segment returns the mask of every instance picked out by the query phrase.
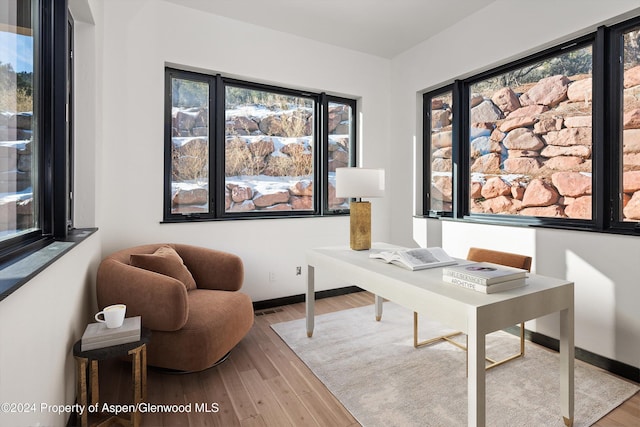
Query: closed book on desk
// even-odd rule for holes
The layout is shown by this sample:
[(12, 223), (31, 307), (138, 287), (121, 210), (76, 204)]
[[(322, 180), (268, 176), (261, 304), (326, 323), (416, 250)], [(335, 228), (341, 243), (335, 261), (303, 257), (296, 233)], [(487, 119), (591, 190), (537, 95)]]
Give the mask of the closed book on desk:
[(474, 263), (469, 263), (461, 265), (446, 267), (443, 270), (443, 277), (449, 276), (482, 285), (489, 285), (501, 282), (518, 279), (522, 279), (526, 278), (527, 270), (516, 268), (485, 262), (478, 262)]
[(443, 276), (443, 280), (448, 283), (465, 288), (488, 294), (504, 291), (521, 287), (526, 286), (526, 278), (522, 278), (511, 280), (501, 282), (489, 285), (483, 285), (470, 281), (469, 281), (452, 276)]
[(141, 336), (141, 316), (125, 318), (122, 326), (118, 328), (107, 328), (106, 324), (99, 322), (89, 324), (86, 328), (81, 340), (81, 351), (85, 351), (122, 344), (139, 341)]

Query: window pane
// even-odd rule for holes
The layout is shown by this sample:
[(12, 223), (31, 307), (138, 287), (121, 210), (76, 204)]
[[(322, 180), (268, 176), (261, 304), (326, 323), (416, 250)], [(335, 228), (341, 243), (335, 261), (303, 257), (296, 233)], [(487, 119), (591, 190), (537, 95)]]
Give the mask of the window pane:
[(431, 98), (429, 108), (430, 125), (431, 129), (429, 146), (430, 154), (430, 181), (431, 185), (428, 210), (432, 211), (447, 212), (452, 212), (452, 192), (453, 178), (452, 155), (452, 92), (450, 91)]
[(225, 92), (225, 212), (310, 211), (314, 210), (314, 186), (313, 178), (315, 134), (314, 100), (307, 98), (227, 85)]
[(171, 192), (171, 214), (209, 213), (209, 208), (209, 86), (207, 82), (195, 81), (178, 78), (171, 78), (172, 115)]
[(34, 198), (34, 186), (36, 182), (36, 145), (34, 141), (35, 120), (34, 113), (37, 109), (34, 104), (34, 82), (37, 78), (34, 72), (34, 38), (30, 2), (16, 1), (5, 2), (0, 20), (0, 241), (5, 240), (38, 227), (35, 212), (37, 202)]
[(328, 107), (328, 129), (329, 133), (328, 138), (328, 181), (329, 185), (328, 192), (328, 210), (349, 209), (349, 198), (337, 198), (335, 195), (335, 172), (336, 168), (354, 166), (352, 158), (355, 131), (353, 122), (354, 112), (350, 104), (336, 102), (329, 102)]
[(592, 215), (592, 52), (590, 46), (573, 50), (476, 83), (471, 86), (470, 107), (470, 155), (471, 191), (470, 210), (474, 213), (487, 213), (545, 217), (558, 217), (590, 220)]
[(622, 161), (623, 166), (622, 179), (622, 199), (621, 220), (628, 221), (640, 221), (640, 26), (624, 34), (624, 67), (623, 122)]

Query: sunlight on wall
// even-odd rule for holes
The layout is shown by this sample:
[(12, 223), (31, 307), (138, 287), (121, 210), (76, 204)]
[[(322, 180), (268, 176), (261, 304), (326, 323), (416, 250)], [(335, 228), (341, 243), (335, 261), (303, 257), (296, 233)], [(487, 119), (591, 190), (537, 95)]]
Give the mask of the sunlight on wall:
[[(575, 334), (576, 342), (587, 348), (594, 346), (607, 354), (615, 351), (615, 335), (611, 333), (610, 325), (615, 324), (615, 282), (609, 278), (591, 264), (571, 250), (567, 250), (565, 254), (566, 270), (566, 279), (575, 282), (575, 318), (581, 320), (576, 325)], [(589, 287), (589, 291), (585, 293), (583, 284)], [(595, 337), (599, 337), (598, 342), (593, 342)], [(597, 286), (589, 286), (589, 284), (597, 284)]]
[(427, 247), (427, 239), (428, 231), (427, 233), (428, 222), (420, 218), (413, 218), (413, 239), (419, 247)]
[[(477, 247), (532, 256), (533, 258), (532, 269), (535, 273), (536, 259), (536, 239), (535, 232), (528, 228), (510, 228), (485, 224), (463, 223), (442, 221), (442, 234), (441, 239), (443, 247), (451, 256), (465, 258), (470, 247)], [(427, 239), (430, 244), (438, 236), (427, 235)]]

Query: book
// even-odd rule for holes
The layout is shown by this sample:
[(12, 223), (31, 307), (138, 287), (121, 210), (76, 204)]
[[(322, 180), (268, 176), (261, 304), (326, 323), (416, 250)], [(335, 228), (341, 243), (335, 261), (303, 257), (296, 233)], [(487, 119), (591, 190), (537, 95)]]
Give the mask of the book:
[(141, 339), (141, 316), (125, 318), (122, 326), (118, 328), (107, 328), (105, 323), (100, 322), (88, 324), (81, 339), (81, 351), (85, 351), (138, 341)]
[(518, 279), (525, 278), (528, 270), (511, 267), (485, 262), (475, 262), (456, 266), (446, 267), (443, 270), (443, 277), (450, 276), (481, 285), (489, 285), (501, 282)]
[(489, 285), (483, 285), (470, 281), (469, 281), (452, 276), (443, 275), (443, 280), (448, 283), (456, 285), (461, 287), (488, 294), (504, 291), (521, 287), (526, 286), (526, 278), (520, 278), (501, 282)]
[(452, 258), (440, 247), (432, 247), (430, 248), (400, 249), (396, 250), (380, 250), (382, 251), (371, 250), (369, 257), (383, 260), (384, 261), (413, 271), (418, 270), (456, 264), (456, 260)]

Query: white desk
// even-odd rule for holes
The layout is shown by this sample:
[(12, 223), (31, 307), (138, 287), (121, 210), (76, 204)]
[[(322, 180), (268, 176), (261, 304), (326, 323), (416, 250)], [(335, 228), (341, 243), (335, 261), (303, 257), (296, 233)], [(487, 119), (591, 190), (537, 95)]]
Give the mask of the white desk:
[[(382, 299), (386, 298), (423, 315), (436, 319), (445, 325), (468, 334), (468, 426), (484, 426), (486, 416), (485, 375), (485, 335), (498, 330), (555, 312), (560, 312), (560, 396), (562, 415), (567, 426), (572, 426), (574, 409), (574, 284), (568, 281), (530, 274), (525, 287), (498, 293), (486, 294), (454, 286), (442, 281), (442, 268), (411, 271), (374, 259), (370, 259), (368, 251), (354, 251), (346, 247), (330, 247), (309, 250), (306, 255), (308, 266), (308, 287), (306, 297), (306, 319), (307, 335), (311, 337), (314, 329), (315, 273), (316, 268), (325, 270), (376, 295), (376, 319), (380, 320), (382, 315)], [(393, 245), (375, 244), (377, 248)]]

